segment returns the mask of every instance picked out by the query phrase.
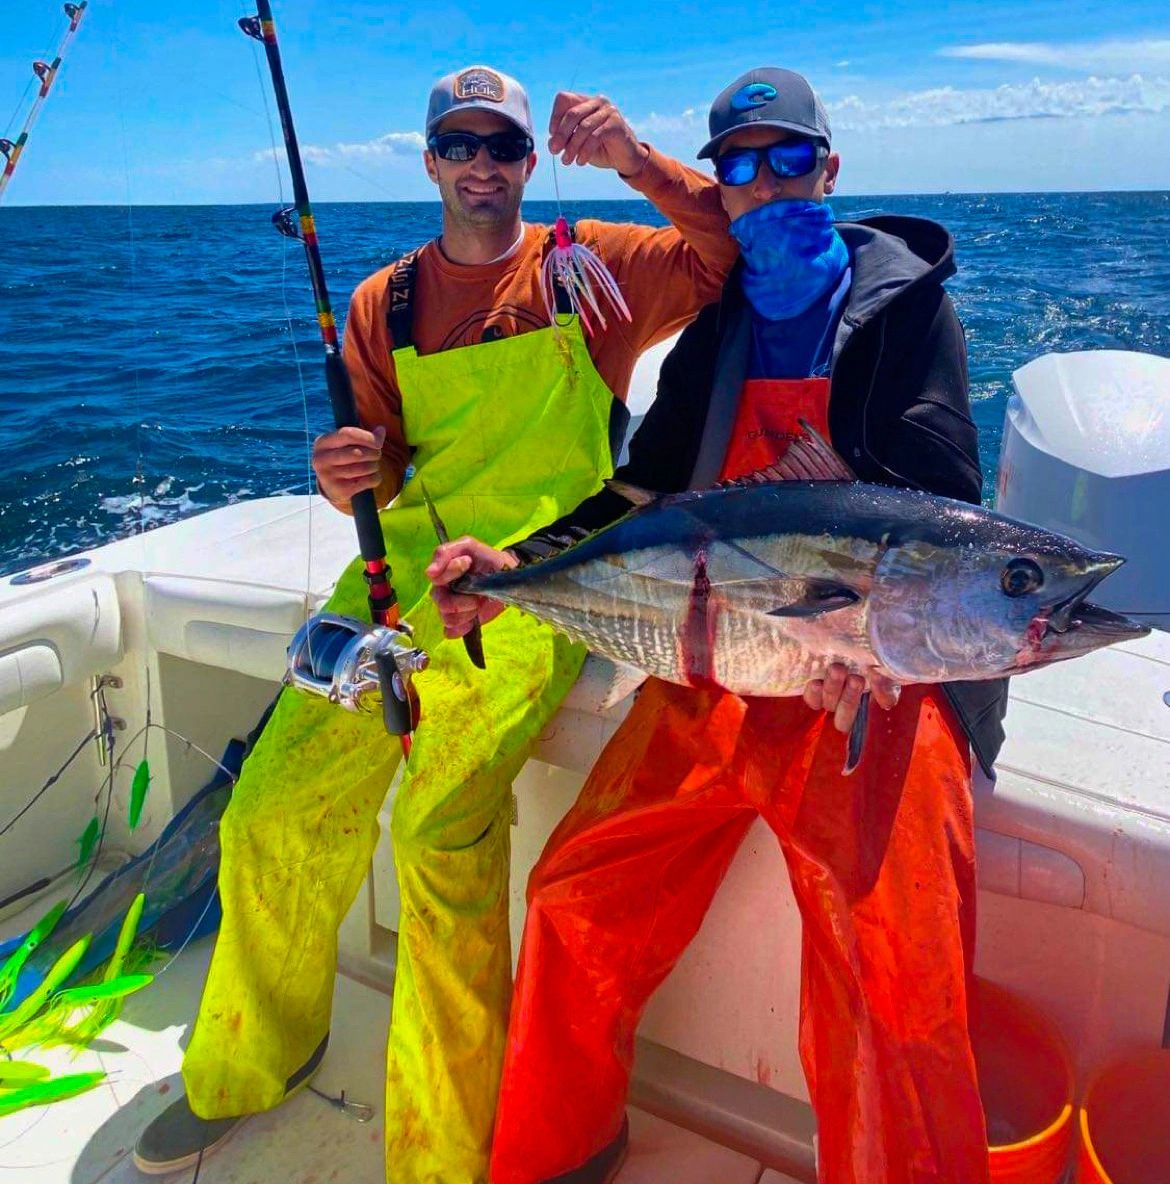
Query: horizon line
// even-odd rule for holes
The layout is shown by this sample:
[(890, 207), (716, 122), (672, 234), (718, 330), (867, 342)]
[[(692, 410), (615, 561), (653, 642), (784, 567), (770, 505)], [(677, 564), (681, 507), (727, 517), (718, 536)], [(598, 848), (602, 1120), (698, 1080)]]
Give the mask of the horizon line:
[[(1123, 189), (991, 189), (906, 191), (902, 190), (876, 191), (853, 194), (833, 194), (832, 201), (886, 198), (1079, 195), (1170, 194), (1170, 187), (1138, 187)], [(134, 202), (8, 203), (7, 209), (98, 209), (187, 208), (270, 207), (279, 201), (258, 200), (254, 201), (150, 202)], [(310, 203), (315, 207), (350, 205), (409, 205), (442, 207), (439, 199), (352, 199), (317, 201)], [(627, 198), (577, 198), (561, 201), (560, 205), (607, 204), (627, 204), (640, 201), (652, 206), (650, 199), (635, 195)], [(525, 198), (526, 203), (558, 204), (555, 195), (547, 198)]]

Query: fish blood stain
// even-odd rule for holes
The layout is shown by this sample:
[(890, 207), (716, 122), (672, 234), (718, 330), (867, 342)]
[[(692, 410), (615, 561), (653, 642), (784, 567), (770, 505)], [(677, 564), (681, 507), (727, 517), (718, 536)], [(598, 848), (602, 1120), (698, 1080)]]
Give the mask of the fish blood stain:
[(713, 655), (716, 613), (710, 603), (711, 583), (708, 575), (706, 551), (701, 549), (695, 554), (694, 573), (682, 643), (683, 671), (689, 685), (696, 688), (721, 689), (713, 678)]

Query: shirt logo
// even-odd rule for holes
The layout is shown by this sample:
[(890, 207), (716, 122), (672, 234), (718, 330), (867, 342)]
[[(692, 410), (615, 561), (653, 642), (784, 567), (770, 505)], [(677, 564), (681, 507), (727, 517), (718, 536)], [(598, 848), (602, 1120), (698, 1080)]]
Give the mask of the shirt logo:
[(777, 97), (777, 89), (771, 85), (764, 83), (752, 83), (744, 86), (732, 96), (730, 105), (733, 111), (741, 112), (765, 105)]
[(457, 76), (454, 86), (454, 97), (456, 101), (484, 100), (499, 103), (504, 102), (505, 88), (502, 78), (493, 71), (485, 68), (473, 68), (463, 72)]

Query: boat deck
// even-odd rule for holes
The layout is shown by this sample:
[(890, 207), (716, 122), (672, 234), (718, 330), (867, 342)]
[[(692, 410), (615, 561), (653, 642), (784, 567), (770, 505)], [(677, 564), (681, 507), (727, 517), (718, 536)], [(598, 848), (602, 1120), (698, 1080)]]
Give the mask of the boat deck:
[[(91, 1049), (74, 1060), (66, 1049), (36, 1055), (60, 1073), (104, 1068), (108, 1081), (88, 1094), (48, 1107), (31, 1109), (0, 1120), (0, 1184), (140, 1184), (147, 1179), (134, 1168), (130, 1153), (140, 1129), (182, 1089), (179, 1069), (213, 944), (210, 939), (189, 946), (144, 992), (127, 1000), (122, 1016)], [(199, 1184), (370, 1184), (383, 1178), (383, 1106), (384, 1056), (371, 1053), (372, 1042), (380, 1047), (389, 1020), (389, 995), (339, 974), (334, 1003), (335, 1026), (327, 1056), (313, 1085), (324, 1094), (370, 1105), (375, 1115), (362, 1124), (313, 1092), (302, 1093), (277, 1110), (254, 1118), (201, 1167)], [(631, 1109), (631, 1151), (617, 1181), (626, 1184), (793, 1184), (792, 1178), (766, 1168), (755, 1160), (639, 1110)], [(185, 1184), (195, 1174), (189, 1170), (167, 1178)]]

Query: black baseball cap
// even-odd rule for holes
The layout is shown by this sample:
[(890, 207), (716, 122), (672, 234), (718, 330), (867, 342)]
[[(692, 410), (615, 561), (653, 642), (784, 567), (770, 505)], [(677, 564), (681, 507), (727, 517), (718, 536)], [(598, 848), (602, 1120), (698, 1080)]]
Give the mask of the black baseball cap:
[(743, 74), (720, 93), (712, 105), (709, 114), (709, 139), (697, 155), (699, 159), (713, 159), (721, 142), (735, 131), (747, 126), (777, 127), (815, 140), (829, 148), (831, 139), (830, 125), (824, 105), (803, 76), (793, 71), (775, 67), (761, 67)]

